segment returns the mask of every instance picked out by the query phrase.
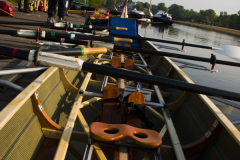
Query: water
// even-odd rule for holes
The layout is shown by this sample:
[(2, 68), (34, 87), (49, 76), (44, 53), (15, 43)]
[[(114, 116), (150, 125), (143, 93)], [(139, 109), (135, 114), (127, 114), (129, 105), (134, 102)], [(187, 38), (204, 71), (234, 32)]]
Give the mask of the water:
[[(192, 43), (204, 45), (211, 46), (229, 45), (240, 46), (240, 37), (215, 31), (189, 26), (178, 24), (174, 24), (171, 26), (162, 26), (159, 24), (153, 26), (146, 24), (139, 24), (138, 30), (140, 34), (145, 35), (145, 32), (147, 37), (169, 40), (182, 42), (184, 38), (186, 43)], [(183, 68), (182, 70), (197, 84), (229, 91), (240, 93), (240, 67), (235, 67), (216, 64), (215, 68), (219, 73), (199, 70), (187, 68)], [(185, 47), (186, 52), (182, 52), (166, 49), (162, 49), (160, 50), (175, 53), (195, 56), (199, 56), (207, 58), (210, 58), (211, 53), (214, 53), (219, 60), (231, 61), (240, 63), (240, 59), (228, 57), (214, 52), (211, 50), (189, 47)], [(231, 121), (240, 119), (240, 110), (219, 102), (213, 101)], [(208, 63), (179, 59), (180, 60), (204, 66), (210, 69), (212, 65)], [(176, 47), (180, 49), (182, 46), (163, 43), (161, 44), (164, 45)], [(235, 126), (240, 130), (240, 124)], [(240, 105), (240, 102), (234, 102), (236, 103)], [(157, 41), (152, 43), (158, 43)]]

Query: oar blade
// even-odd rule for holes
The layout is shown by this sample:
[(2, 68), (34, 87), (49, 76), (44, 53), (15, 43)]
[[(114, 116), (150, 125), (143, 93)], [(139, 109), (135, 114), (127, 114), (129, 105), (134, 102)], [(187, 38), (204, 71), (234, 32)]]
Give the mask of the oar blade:
[(236, 46), (228, 45), (223, 45), (221, 46), (213, 47), (212, 50), (217, 53), (227, 56), (236, 58), (240, 58), (240, 47)]

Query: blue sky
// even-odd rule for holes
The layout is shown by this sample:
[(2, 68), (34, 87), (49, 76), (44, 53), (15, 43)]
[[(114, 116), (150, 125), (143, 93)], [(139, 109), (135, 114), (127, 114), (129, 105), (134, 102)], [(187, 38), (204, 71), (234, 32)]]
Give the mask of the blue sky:
[[(233, 14), (237, 13), (240, 9), (240, 0), (162, 0), (164, 1), (158, 0), (152, 0), (152, 4), (165, 3), (167, 7), (168, 7), (173, 4), (176, 4), (181, 5), (186, 9), (192, 9), (198, 12), (200, 11), (200, 9), (204, 10), (211, 9), (215, 10), (216, 14), (219, 15), (221, 11), (225, 11), (229, 14)], [(137, 0), (135, 1), (149, 2), (150, 4), (150, 0)], [(132, 0), (134, 1), (136, 0)]]

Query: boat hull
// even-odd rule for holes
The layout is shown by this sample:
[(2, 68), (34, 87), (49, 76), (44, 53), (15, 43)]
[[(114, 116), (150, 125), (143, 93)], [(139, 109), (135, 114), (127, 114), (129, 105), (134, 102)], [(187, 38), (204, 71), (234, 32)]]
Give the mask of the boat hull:
[[(0, 159), (13, 159), (17, 155), (19, 159), (43, 159), (42, 155), (48, 155), (48, 159), (53, 159), (60, 139), (67, 143), (65, 138), (60, 136), (64, 131), (53, 129), (47, 129), (40, 125), (40, 121), (33, 109), (34, 109), (32, 96), (37, 92), (43, 108), (48, 116), (57, 124), (66, 127), (65, 124), (74, 119), (69, 119), (72, 107), (79, 97), (75, 98), (81, 85), (84, 85), (84, 80), (87, 74), (82, 72), (63, 70), (53, 67), (51, 67), (41, 75), (33, 82), (0, 112), (0, 146), (1, 148)], [(240, 147), (240, 137), (239, 132), (207, 96), (194, 93), (187, 93), (183, 91), (171, 88), (160, 86), (160, 90), (167, 105), (170, 113), (169, 118), (164, 121), (157, 117), (152, 112), (148, 112), (148, 118), (155, 124), (153, 129), (158, 132), (163, 138), (163, 144), (161, 147), (161, 155), (163, 159), (173, 158), (175, 156), (172, 141), (178, 137), (185, 153), (187, 158), (191, 152), (195, 154), (191, 159), (222, 159), (223, 156), (226, 159), (239, 159), (240, 155), (239, 151)], [(70, 141), (66, 155), (66, 159), (75, 159), (75, 156), (79, 156), (74, 149), (75, 148), (83, 154), (87, 144), (88, 133), (76, 136), (76, 131), (81, 132), (89, 132), (89, 125), (94, 122), (100, 120), (99, 111), (101, 111), (102, 101), (96, 101), (90, 105), (80, 106), (76, 121)], [(175, 64), (167, 57), (153, 56), (144, 53), (148, 65), (154, 75), (192, 83), (194, 82)], [(87, 91), (101, 93), (102, 81), (104, 77), (98, 74), (93, 74), (86, 88)], [(210, 137), (209, 131), (216, 121), (221, 126), (210, 143), (205, 146), (198, 142), (206, 137)], [(172, 119), (173, 125), (168, 127), (169, 132), (173, 131), (169, 128), (174, 126), (177, 134), (173, 136), (166, 134), (166, 127), (165, 123), (168, 119)], [(143, 87), (152, 92), (152, 101), (159, 103), (158, 96), (154, 90), (152, 85), (147, 84), (143, 84)], [(103, 152), (106, 157), (112, 156), (114, 151), (119, 148), (110, 146), (108, 149), (104, 147)], [(151, 42), (141, 42), (148, 49), (158, 50)], [(89, 62), (93, 62), (93, 58), (82, 55), (81, 59)], [(91, 96), (88, 95), (83, 97), (82, 102), (87, 103)], [(145, 150), (140, 153), (135, 153), (141, 157), (149, 150)], [(43, 148), (47, 142), (51, 147), (44, 151)], [(91, 159), (96, 159), (98, 155), (94, 151)], [(108, 81), (107, 85), (112, 86), (118, 86), (114, 83)], [(165, 110), (154, 108), (161, 113)], [(188, 146), (192, 146), (193, 150), (189, 149)], [(108, 58), (109, 54), (102, 57)], [(84, 94), (81, 90), (79, 94)], [(138, 62), (140, 57), (137, 57)]]
[(153, 17), (152, 20), (154, 22), (162, 22), (162, 24), (172, 25), (174, 22), (174, 21), (162, 18), (157, 17)]
[(146, 16), (141, 14), (131, 13), (127, 15), (129, 16), (127, 17), (132, 18), (141, 19), (142, 18), (146, 18)]

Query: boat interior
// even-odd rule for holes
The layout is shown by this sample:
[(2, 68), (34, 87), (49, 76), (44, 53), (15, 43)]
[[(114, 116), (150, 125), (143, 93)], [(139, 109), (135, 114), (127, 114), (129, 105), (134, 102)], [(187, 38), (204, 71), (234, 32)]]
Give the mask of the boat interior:
[[(219, 159), (239, 159), (240, 155), (240, 135), (238, 130), (215, 105), (206, 95), (187, 92), (172, 88), (142, 83), (140, 88), (140, 92), (146, 95), (146, 112), (145, 117), (154, 125), (150, 130), (147, 124), (140, 121), (139, 126), (144, 129), (143, 134), (131, 139), (127, 138), (111, 142), (105, 142), (103, 136), (100, 139), (92, 138), (97, 127), (104, 128), (103, 122), (122, 116), (122, 111), (116, 112), (116, 108), (112, 108), (105, 114), (104, 105), (102, 98), (107, 87), (118, 87), (118, 77), (110, 77), (106, 78), (106, 76), (82, 71), (81, 72), (52, 67), (48, 67), (50, 68), (43, 73), (27, 87), (0, 112), (0, 159), (102, 159), (159, 159), (160, 156), (163, 160), (184, 159), (197, 160), (202, 159), (206, 160)], [(167, 57), (154, 56), (154, 55), (136, 53), (129, 57), (134, 58), (136, 64), (133, 71), (183, 81), (190, 83), (194, 83), (178, 66)], [(119, 55), (109, 52), (108, 54), (95, 56), (89, 55), (79, 57), (87, 62), (103, 65), (111, 66), (111, 62), (105, 60), (110, 57), (115, 58)], [(143, 140), (151, 136), (153, 130), (160, 135), (159, 145), (155, 148), (148, 147), (156, 142), (149, 144)], [(139, 91), (139, 83), (126, 80), (126, 85), (127, 91), (131, 93)], [(145, 49), (160, 50), (148, 41), (141, 41), (140, 43)], [(112, 122), (113, 129), (106, 133), (112, 135), (117, 134), (118, 130), (114, 130), (117, 126)], [(120, 129), (136, 130), (136, 128), (122, 125)]]

